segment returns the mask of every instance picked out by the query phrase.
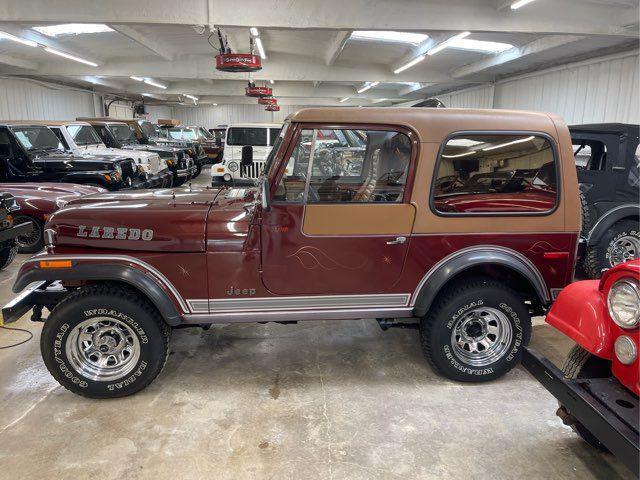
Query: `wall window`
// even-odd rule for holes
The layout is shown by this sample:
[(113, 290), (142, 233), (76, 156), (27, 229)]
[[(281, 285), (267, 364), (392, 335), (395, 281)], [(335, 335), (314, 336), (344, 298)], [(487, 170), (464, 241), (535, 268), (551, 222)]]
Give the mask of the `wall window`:
[(338, 128), (330, 129), (303, 130), (299, 137), (285, 172), (276, 190), (274, 200), (290, 202), (331, 203), (402, 202), (405, 194), (405, 186), (411, 158), (411, 141), (403, 132)]
[(535, 213), (548, 212), (555, 207), (557, 200), (557, 189), (556, 160), (551, 143), (544, 137), (526, 134), (492, 135), (479, 134), (454, 137), (446, 142), (439, 159), (432, 194), (432, 201), (436, 210), (443, 213)]

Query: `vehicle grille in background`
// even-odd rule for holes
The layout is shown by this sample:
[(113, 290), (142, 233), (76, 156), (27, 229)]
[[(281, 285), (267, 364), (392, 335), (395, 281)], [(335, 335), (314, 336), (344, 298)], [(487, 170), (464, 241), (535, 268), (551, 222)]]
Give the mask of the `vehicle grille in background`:
[(247, 167), (241, 167), (241, 178), (258, 178), (262, 172), (264, 167), (265, 163), (264, 161), (254, 161), (252, 165)]
[(134, 163), (131, 161), (125, 161), (120, 164), (120, 165), (122, 169), (122, 173), (123, 179), (127, 178), (128, 177), (133, 178), (131, 179), (135, 178), (135, 173), (134, 175), (135, 170)]

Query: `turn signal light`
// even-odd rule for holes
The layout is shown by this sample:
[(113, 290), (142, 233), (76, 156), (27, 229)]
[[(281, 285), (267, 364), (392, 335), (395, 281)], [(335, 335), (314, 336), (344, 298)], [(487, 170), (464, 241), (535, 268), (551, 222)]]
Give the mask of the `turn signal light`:
[(39, 264), (40, 268), (71, 268), (72, 264), (71, 260), (50, 260), (48, 261), (40, 261)]
[(217, 170), (216, 168), (217, 172), (224, 172), (224, 168), (217, 168)]

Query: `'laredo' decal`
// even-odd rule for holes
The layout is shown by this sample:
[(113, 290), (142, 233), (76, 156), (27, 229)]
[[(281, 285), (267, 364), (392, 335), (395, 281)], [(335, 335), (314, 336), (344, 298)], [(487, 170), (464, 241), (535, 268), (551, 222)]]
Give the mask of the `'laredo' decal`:
[(138, 240), (149, 241), (153, 239), (154, 233), (152, 229), (145, 229), (143, 230), (136, 228), (91, 226), (79, 225), (78, 230), (77, 237), (90, 238), (96, 238), (122, 240)]

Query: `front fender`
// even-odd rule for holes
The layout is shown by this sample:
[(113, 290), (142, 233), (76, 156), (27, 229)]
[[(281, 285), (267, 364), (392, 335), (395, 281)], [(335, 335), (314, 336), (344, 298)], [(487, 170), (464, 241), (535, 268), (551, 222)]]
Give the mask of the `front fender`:
[(599, 280), (587, 280), (573, 283), (562, 290), (546, 317), (545, 321), (566, 335), (592, 354), (608, 360), (612, 359), (612, 337), (606, 303), (599, 289)]
[[(152, 266), (132, 257), (125, 257), (111, 258), (107, 255), (98, 257), (64, 256), (44, 255), (40, 254), (33, 257), (25, 262), (20, 269), (13, 287), (14, 293), (19, 293), (28, 285), (35, 282), (48, 281), (106, 281), (126, 283), (140, 292), (156, 307), (161, 315), (168, 324), (174, 326), (182, 323), (182, 313), (189, 313), (188, 307), (180, 295), (166, 278)], [(40, 262), (59, 261), (71, 260), (71, 268), (44, 268)]]

